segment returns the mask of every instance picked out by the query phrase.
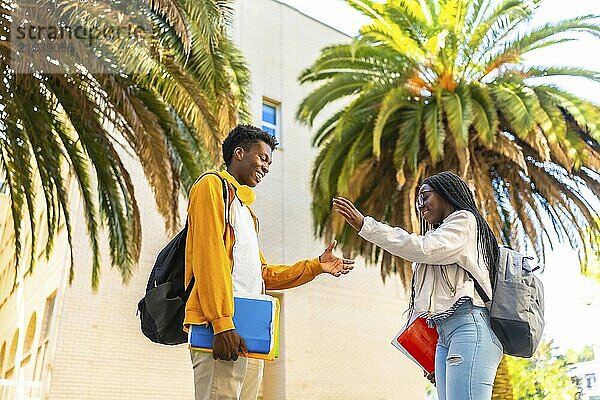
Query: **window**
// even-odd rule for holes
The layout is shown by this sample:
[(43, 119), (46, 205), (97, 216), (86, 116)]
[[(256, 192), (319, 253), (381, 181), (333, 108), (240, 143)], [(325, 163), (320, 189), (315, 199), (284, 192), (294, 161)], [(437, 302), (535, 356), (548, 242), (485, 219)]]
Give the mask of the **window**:
[(3, 375), (2, 373), (3, 371), (4, 361), (6, 350), (6, 343), (5, 341), (2, 345), (2, 346), (0, 349), (0, 379)]
[(26, 354), (30, 352), (35, 334), (36, 326), (36, 313), (34, 312), (31, 317), (28, 326), (26, 333), (24, 345), (24, 353)]
[[(15, 266), (14, 258), (15, 248), (9, 235), (4, 235), (2, 240), (8, 240), (8, 242), (3, 242), (4, 246), (0, 246), (0, 305), (3, 305), (9, 298), (15, 287), (14, 285), (16, 272), (18, 270)], [(0, 236), (2, 236), (2, 231), (0, 228)]]
[(5, 173), (0, 167), (0, 193), (8, 195), (9, 191), (9, 187), (7, 182), (4, 178), (5, 175), (3, 174)]
[(34, 380), (40, 380), (43, 378), (43, 374), (46, 361), (48, 344), (49, 341), (51, 325), (53, 317), (56, 297), (56, 290), (46, 300), (39, 342), (33, 376)]
[(19, 337), (19, 330), (17, 329), (13, 336), (13, 340), (12, 340), (7, 362), (7, 368), (5, 374), (5, 379), (12, 379), (14, 376), (15, 366), (16, 354)]
[(50, 325), (52, 320), (54, 309), (56, 297), (56, 290), (46, 299), (43, 321), (41, 330), (42, 334), (42, 339), (46, 339), (49, 337), (50, 329)]
[(594, 373), (590, 373), (592, 374), (586, 374), (585, 377), (586, 384), (586, 388), (590, 389), (591, 387), (595, 385), (596, 381), (596, 378)]
[(35, 335), (37, 319), (35, 311), (31, 317), (28, 326), (24, 340), (24, 346), (22, 358), (21, 363), (21, 367), (25, 372), (26, 379), (30, 379), (32, 372), (31, 362), (34, 354), (32, 354), (32, 347)]
[(262, 115), (262, 129), (275, 137), (279, 143), (281, 143), (280, 120), (280, 104), (272, 101), (267, 100), (263, 100)]

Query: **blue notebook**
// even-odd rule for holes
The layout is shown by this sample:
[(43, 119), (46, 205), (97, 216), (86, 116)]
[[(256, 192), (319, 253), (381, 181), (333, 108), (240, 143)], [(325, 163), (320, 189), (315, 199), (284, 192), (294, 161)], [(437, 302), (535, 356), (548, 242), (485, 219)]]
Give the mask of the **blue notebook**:
[[(275, 319), (278, 309), (276, 306), (277, 299), (271, 296), (265, 295), (257, 295), (259, 296), (238, 297), (234, 297), (234, 315), (233, 320), (236, 330), (245, 341), (248, 348), (249, 353), (263, 354), (266, 355), (272, 353), (275, 342)], [(188, 340), (191, 348), (198, 349), (211, 349), (214, 333), (211, 325), (190, 325)]]

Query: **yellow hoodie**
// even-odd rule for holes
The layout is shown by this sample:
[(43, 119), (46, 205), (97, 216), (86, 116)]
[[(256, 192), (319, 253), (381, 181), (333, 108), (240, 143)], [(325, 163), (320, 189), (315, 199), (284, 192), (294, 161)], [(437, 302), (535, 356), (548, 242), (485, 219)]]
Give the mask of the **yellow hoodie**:
[[(234, 313), (232, 282), (233, 248), (235, 241), (234, 230), (229, 226), (225, 227), (223, 188), (221, 180), (213, 174), (204, 174), (190, 189), (188, 212), (188, 229), (186, 243), (185, 281), (187, 286), (194, 275), (195, 283), (186, 304), (184, 330), (191, 324), (212, 323), (215, 334), (225, 331), (235, 329), (232, 318)], [(261, 252), (262, 275), (266, 288), (273, 290), (290, 288), (309, 282), (322, 271), (318, 258), (300, 261), (292, 265), (267, 265)], [(247, 196), (249, 188), (240, 184), (226, 171), (210, 171), (218, 174), (228, 181), (230, 205), (234, 198), (236, 191), (247, 192), (240, 199), (249, 198), (248, 202), (252, 202), (252, 196)], [(250, 210), (252, 216), (258, 233), (258, 222), (254, 213)]]

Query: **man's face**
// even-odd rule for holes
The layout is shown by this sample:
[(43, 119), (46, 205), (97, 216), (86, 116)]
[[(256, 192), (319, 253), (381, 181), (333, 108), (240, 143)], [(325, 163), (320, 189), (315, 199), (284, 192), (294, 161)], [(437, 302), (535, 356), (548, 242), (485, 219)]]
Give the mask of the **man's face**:
[(241, 156), (239, 167), (239, 182), (244, 185), (255, 187), (264, 177), (269, 171), (272, 160), (272, 151), (270, 146), (262, 141), (253, 143), (248, 151), (241, 148), (236, 149), (234, 156), (240, 154)]

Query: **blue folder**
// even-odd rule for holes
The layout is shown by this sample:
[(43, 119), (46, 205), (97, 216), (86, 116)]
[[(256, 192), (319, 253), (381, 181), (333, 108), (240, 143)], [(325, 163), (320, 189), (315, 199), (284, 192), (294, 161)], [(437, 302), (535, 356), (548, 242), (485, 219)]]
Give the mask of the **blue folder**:
[[(255, 298), (251, 297), (234, 297), (234, 311), (233, 322), (237, 332), (245, 340), (249, 353), (265, 354), (269, 354), (273, 348), (275, 340), (274, 330), (275, 326), (275, 313), (276, 309), (275, 304), (276, 299), (270, 296), (262, 295)], [(198, 349), (211, 349), (214, 333), (212, 326), (204, 324), (205, 325), (190, 325), (189, 334), (189, 344), (191, 348)]]

